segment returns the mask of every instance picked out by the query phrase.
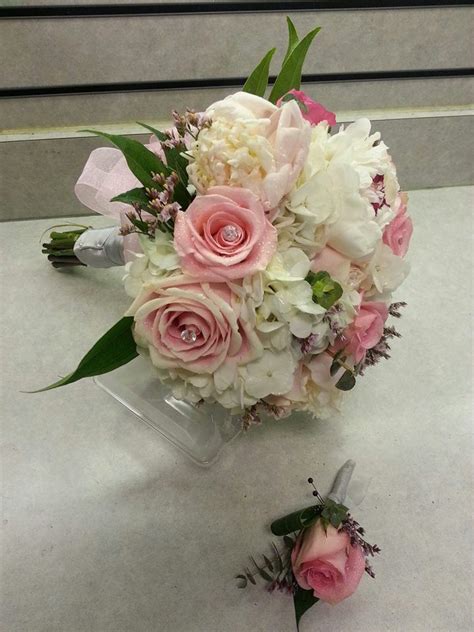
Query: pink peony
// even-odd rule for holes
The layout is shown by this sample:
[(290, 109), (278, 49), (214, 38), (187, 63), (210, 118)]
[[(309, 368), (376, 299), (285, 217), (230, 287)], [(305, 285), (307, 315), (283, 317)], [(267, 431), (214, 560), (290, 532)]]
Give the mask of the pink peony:
[(146, 291), (136, 299), (129, 310), (128, 315), (133, 315), (135, 321), (134, 334), (137, 344), (149, 350), (152, 363), (159, 368), (166, 369), (181, 368), (197, 373), (214, 373), (224, 362), (233, 361), (238, 364), (251, 361), (258, 356), (261, 346), (253, 328), (249, 323), (250, 318), (245, 303), (235, 296), (226, 284), (203, 284), (183, 276), (175, 276), (156, 283), (154, 289)]
[(380, 340), (383, 334), (384, 324), (388, 316), (388, 308), (383, 302), (363, 302), (360, 306), (359, 310), (354, 320), (344, 333), (344, 337), (350, 341), (345, 347), (346, 352), (354, 357), (356, 363), (360, 362), (364, 357), (367, 350), (375, 346)]
[(315, 597), (334, 605), (353, 594), (356, 589), (365, 570), (365, 557), (359, 544), (351, 546), (349, 534), (338, 530), (330, 525), (325, 529), (319, 519), (314, 525), (301, 532), (292, 551), (291, 560), (294, 575), (299, 586), (305, 590), (312, 589)]
[[(310, 98), (305, 92), (293, 89), (286, 94), (294, 96), (298, 102), (304, 119), (310, 122), (311, 125), (316, 125), (325, 120), (330, 126), (336, 125), (336, 117), (334, 113), (325, 109), (323, 105)], [(279, 107), (286, 99), (284, 97), (276, 103)]]
[(185, 273), (206, 281), (223, 281), (233, 279), (241, 279), (260, 270), (264, 270), (275, 252), (277, 244), (277, 231), (266, 218), (263, 206), (252, 192), (246, 189), (223, 186), (210, 188), (206, 195), (196, 197), (185, 212), (179, 212), (176, 219), (174, 237), (175, 248), (181, 259), (182, 268)]
[(407, 215), (407, 197), (402, 195), (397, 198), (398, 206), (398, 211), (395, 217), (385, 228), (383, 236), (383, 242), (390, 247), (393, 253), (397, 256), (404, 257), (407, 253), (410, 241), (413, 231), (413, 226), (411, 218)]

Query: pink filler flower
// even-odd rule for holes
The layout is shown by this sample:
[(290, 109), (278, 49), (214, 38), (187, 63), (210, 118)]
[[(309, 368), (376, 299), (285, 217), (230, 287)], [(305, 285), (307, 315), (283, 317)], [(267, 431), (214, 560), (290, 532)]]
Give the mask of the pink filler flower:
[[(316, 125), (325, 120), (331, 126), (336, 125), (336, 117), (334, 113), (325, 109), (323, 105), (310, 98), (305, 92), (293, 89), (286, 94), (294, 96), (300, 105), (303, 118), (311, 123), (311, 125)], [(285, 97), (276, 103), (279, 107), (284, 101)]]

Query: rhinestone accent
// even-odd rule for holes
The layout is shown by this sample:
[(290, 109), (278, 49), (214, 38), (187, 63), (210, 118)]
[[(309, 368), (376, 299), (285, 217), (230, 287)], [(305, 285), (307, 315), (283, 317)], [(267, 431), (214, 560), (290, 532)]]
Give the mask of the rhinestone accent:
[(239, 239), (242, 233), (241, 228), (237, 226), (233, 225), (226, 225), (222, 230), (222, 238), (227, 242), (234, 242)]
[(183, 341), (184, 342), (188, 344), (193, 344), (197, 339), (197, 333), (195, 329), (191, 328), (186, 328), (181, 331), (180, 336)]

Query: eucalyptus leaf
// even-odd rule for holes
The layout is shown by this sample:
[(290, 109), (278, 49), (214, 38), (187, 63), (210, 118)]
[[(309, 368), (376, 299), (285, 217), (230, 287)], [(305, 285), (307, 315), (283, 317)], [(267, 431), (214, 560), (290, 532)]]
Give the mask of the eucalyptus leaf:
[(336, 388), (343, 391), (348, 391), (352, 389), (356, 384), (356, 380), (354, 374), (350, 370), (346, 370), (336, 384)]
[(135, 342), (132, 333), (133, 317), (123, 317), (97, 341), (87, 354), (83, 357), (75, 371), (47, 387), (31, 392), (34, 393), (45, 391), (72, 383), (83, 378), (103, 374), (111, 371), (133, 360), (138, 354)]
[(322, 510), (322, 505), (315, 505), (292, 513), (284, 517), (274, 521), (271, 525), (271, 530), (274, 535), (279, 536), (284, 536), (310, 526), (316, 522), (320, 515)]
[(284, 63), (288, 58), (298, 43), (299, 39), (296, 29), (291, 19), (287, 16), (288, 38), (288, 46), (283, 62)]
[(243, 575), (238, 575), (234, 577), (236, 578), (235, 579), (239, 580), (238, 585), (237, 587), (241, 589), (246, 588), (248, 582), (246, 577)]
[(306, 55), (313, 40), (320, 30), (319, 26), (305, 36), (302, 40), (298, 42), (284, 62), (273, 87), (269, 99), (272, 103), (276, 103), (278, 99), (291, 90), (300, 88), (302, 70)]
[(121, 150), (131, 171), (135, 176), (145, 187), (156, 188), (156, 183), (152, 177), (152, 173), (159, 173), (166, 176), (170, 175), (171, 171), (158, 157), (141, 143), (135, 140), (122, 136), (114, 135), (101, 132), (94, 130), (82, 130), (84, 131), (98, 135), (112, 142), (117, 148)]
[(253, 94), (258, 96), (263, 97), (267, 88), (268, 84), (269, 70), (271, 61), (276, 50), (274, 47), (273, 49), (269, 50), (257, 66), (252, 72), (246, 81), (242, 89), (245, 92)]
[(293, 596), (297, 629), (299, 630), (299, 625), (301, 618), (306, 611), (310, 609), (313, 605), (319, 601), (319, 600), (314, 594), (312, 590), (304, 590), (298, 586)]

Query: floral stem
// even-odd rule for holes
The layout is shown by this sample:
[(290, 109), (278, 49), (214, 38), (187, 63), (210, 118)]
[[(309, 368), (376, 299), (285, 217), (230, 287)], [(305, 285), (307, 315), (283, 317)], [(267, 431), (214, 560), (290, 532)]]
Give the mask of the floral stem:
[[(336, 358), (336, 362), (342, 367), (349, 371), (352, 375), (356, 375), (356, 370), (355, 372), (354, 367), (351, 367), (348, 365), (343, 361), (338, 358)], [(326, 349), (325, 352), (329, 355), (334, 359), (336, 354), (331, 353), (330, 351)]]
[(351, 460), (347, 460), (337, 473), (330, 492), (327, 497), (329, 499), (339, 504), (343, 504), (347, 493), (347, 489), (351, 479), (355, 466), (355, 461)]

